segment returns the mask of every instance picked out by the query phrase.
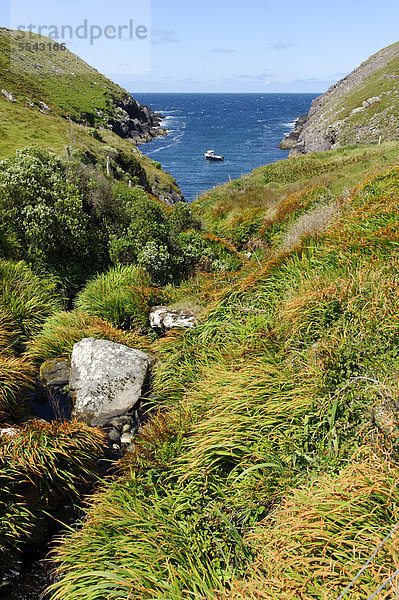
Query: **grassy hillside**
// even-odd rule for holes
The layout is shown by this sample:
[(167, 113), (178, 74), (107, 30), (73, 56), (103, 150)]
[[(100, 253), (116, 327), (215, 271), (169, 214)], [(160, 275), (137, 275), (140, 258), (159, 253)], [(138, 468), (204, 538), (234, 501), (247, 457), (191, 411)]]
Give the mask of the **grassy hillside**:
[[(63, 51), (36, 51), (33, 45), (52, 42), (49, 38), (35, 34), (30, 38), (19, 39), (17, 32), (2, 28), (0, 32), (0, 78), (2, 87), (12, 94), (18, 103), (28, 104), (27, 98), (33, 103), (45, 102), (56, 115), (79, 120), (86, 118), (94, 122), (96, 114), (101, 110), (106, 117), (114, 114), (113, 99), (126, 100), (129, 96), (127, 92), (112, 82), (67, 49)], [(20, 41), (31, 44), (31, 49), (19, 48)], [(98, 115), (96, 121), (102, 122)]]
[(240, 249), (253, 252), (260, 258), (270, 257), (280, 250), (289, 248), (299, 242), (300, 235), (317, 231), (328, 225), (333, 217), (340, 212), (342, 203), (356, 183), (368, 173), (372, 173), (384, 166), (397, 164), (399, 157), (399, 145), (393, 141), (379, 146), (357, 147), (347, 147), (327, 152), (292, 158), (258, 168), (248, 175), (206, 192), (193, 204), (193, 208), (208, 230), (215, 234), (228, 239)]
[[(255, 237), (260, 240), (257, 257), (252, 254), (239, 271), (214, 275), (201, 274), (170, 292), (175, 303), (194, 303), (205, 308), (197, 328), (168, 334), (152, 347), (157, 360), (153, 385), (161, 412), (145, 427), (121, 466), (121, 474), (94, 495), (82, 529), (66, 536), (55, 552), (60, 564), (60, 580), (52, 587), (55, 600), (126, 598), (141, 600), (190, 598), (302, 600), (337, 598), (398, 519), (399, 481), (397, 445), (399, 437), (398, 384), (398, 212), (399, 192), (398, 145), (390, 144), (382, 148), (350, 149), (271, 164), (240, 180), (212, 191), (198, 202), (198, 211), (215, 232), (226, 231), (233, 240), (238, 215), (251, 226), (239, 242), (244, 246)], [(398, 536), (396, 531), (353, 587), (352, 597), (360, 600), (368, 597), (395, 571)], [(302, 225), (322, 207), (328, 217), (309, 233)], [(392, 587), (386, 587), (378, 598), (394, 598)], [(253, 211), (258, 211), (255, 228)]]

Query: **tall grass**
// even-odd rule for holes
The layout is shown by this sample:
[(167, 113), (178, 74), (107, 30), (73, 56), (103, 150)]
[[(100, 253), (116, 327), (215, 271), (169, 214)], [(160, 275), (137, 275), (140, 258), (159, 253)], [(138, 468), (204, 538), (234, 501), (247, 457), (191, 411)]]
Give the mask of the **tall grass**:
[[(150, 421), (121, 465), (122, 475), (95, 497), (81, 532), (67, 537), (57, 551), (61, 577), (53, 589), (56, 600), (125, 598), (303, 598), (336, 598), (398, 518), (397, 462), (399, 339), (397, 279), (399, 231), (397, 212), (399, 184), (395, 168), (370, 178), (345, 199), (345, 210), (336, 222), (321, 233), (304, 235), (292, 249), (275, 253), (261, 261), (246, 263), (239, 273), (195, 280), (184, 286), (180, 292), (205, 307), (198, 327), (186, 332), (171, 332), (154, 345), (157, 361), (153, 386), (162, 412)], [(328, 174), (348, 167), (344, 178), (358, 177), (365, 158), (363, 150), (346, 150), (327, 157), (310, 157), (287, 163), (266, 168), (264, 177), (280, 175), (287, 185), (308, 186), (320, 167)], [(367, 598), (397, 562), (395, 537), (358, 585), (354, 597)], [(319, 192), (301, 192), (281, 206), (283, 219), (269, 220), (282, 229), (312, 211)], [(377, 409), (394, 428), (382, 427), (374, 417)], [(245, 189), (246, 180), (232, 189)], [(229, 204), (223, 218), (229, 219)]]
[(0, 307), (11, 315), (15, 331), (20, 344), (24, 344), (31, 336), (39, 331), (43, 323), (49, 316), (62, 309), (63, 305), (62, 299), (57, 292), (57, 285), (54, 279), (45, 275), (41, 276), (34, 273), (27, 264), (21, 261), (17, 262), (0, 259)]
[[(399, 492), (397, 467), (384, 460), (370, 455), (367, 450), (364, 456), (354, 461), (335, 477), (326, 476), (316, 479), (308, 486), (294, 490), (291, 497), (273, 514), (250, 533), (247, 541), (253, 544), (257, 551), (253, 574), (245, 581), (238, 582), (226, 596), (219, 596), (233, 600), (248, 599), (283, 600), (296, 597), (303, 600), (336, 598), (352, 580), (362, 566), (399, 519), (398, 506)], [(369, 597), (395, 570), (399, 535), (397, 531), (388, 541), (355, 584), (349, 597), (359, 600)], [(394, 598), (391, 585), (380, 594), (378, 598)]]
[(148, 317), (151, 306), (161, 303), (165, 296), (160, 289), (155, 287), (149, 275), (140, 267), (133, 265), (121, 265), (111, 269), (107, 272), (100, 275), (87, 284), (85, 288), (78, 294), (75, 305), (78, 310), (95, 317), (102, 318), (117, 327), (127, 329), (148, 327)]
[(14, 435), (3, 435), (0, 439), (0, 573), (2, 568), (2, 559), (8, 548), (21, 549), (26, 548), (32, 535), (40, 535), (40, 529), (46, 526), (46, 520), (52, 516), (57, 516), (57, 510), (67, 504), (72, 504), (80, 500), (98, 478), (98, 461), (102, 454), (105, 441), (104, 432), (76, 422), (44, 424), (37, 421), (31, 421), (22, 426), (14, 427)]
[(151, 351), (151, 343), (147, 338), (132, 332), (127, 332), (117, 328), (105, 320), (77, 311), (61, 312), (51, 317), (45, 322), (41, 331), (31, 341), (28, 346), (27, 355), (30, 359), (36, 362), (43, 362), (51, 358), (63, 357), (69, 358), (72, 352), (74, 344), (87, 337), (93, 337), (97, 339), (105, 339), (122, 344), (147, 352)]
[(11, 356), (1, 353), (0, 356), (0, 423), (13, 423), (23, 415), (26, 409), (24, 403), (23, 398), (27, 391), (33, 388), (35, 379), (35, 369), (31, 362), (21, 357)]

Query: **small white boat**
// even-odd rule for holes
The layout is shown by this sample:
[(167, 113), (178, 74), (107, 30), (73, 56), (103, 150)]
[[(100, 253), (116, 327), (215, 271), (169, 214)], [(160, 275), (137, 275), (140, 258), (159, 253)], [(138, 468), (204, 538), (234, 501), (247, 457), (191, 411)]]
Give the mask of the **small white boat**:
[(205, 153), (205, 157), (207, 160), (220, 161), (224, 161), (224, 156), (218, 155), (215, 154), (214, 150), (209, 150)]

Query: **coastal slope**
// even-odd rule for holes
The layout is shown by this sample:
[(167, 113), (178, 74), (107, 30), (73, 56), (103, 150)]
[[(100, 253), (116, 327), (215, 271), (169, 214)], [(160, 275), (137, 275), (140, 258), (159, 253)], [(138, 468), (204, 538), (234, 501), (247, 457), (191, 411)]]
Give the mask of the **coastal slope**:
[(36, 44), (43, 44), (47, 47), (54, 42), (48, 38), (34, 34), (22, 44), (16, 31), (0, 28), (0, 160), (12, 156), (18, 149), (31, 145), (37, 145), (51, 150), (59, 154), (79, 152), (81, 160), (106, 168), (107, 159), (113, 175), (121, 174), (118, 169), (126, 170), (125, 166), (127, 160), (135, 164), (129, 171), (132, 182), (136, 178), (147, 191), (170, 204), (184, 199), (176, 181), (155, 162), (141, 153), (135, 144), (148, 141), (159, 135), (165, 135), (166, 131), (160, 127), (161, 115), (155, 113), (149, 108), (140, 104), (125, 90), (108, 79), (69, 50), (43, 51), (35, 49)]
[(291, 150), (290, 156), (323, 151), (349, 144), (376, 143), (383, 141), (395, 140), (399, 138), (399, 42), (379, 51), (313, 101), (308, 114), (300, 117), (293, 132), (282, 141), (281, 148)]

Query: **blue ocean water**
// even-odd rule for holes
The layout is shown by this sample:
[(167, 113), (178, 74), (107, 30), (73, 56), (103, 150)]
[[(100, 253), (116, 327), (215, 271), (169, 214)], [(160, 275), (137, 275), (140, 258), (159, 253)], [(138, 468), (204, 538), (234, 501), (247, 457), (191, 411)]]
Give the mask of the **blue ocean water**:
[[(158, 138), (140, 147), (144, 154), (159, 162), (177, 181), (187, 201), (191, 202), (203, 191), (252, 171), (256, 167), (288, 157), (288, 152), (277, 148), (284, 135), (290, 131), (298, 117), (309, 110), (310, 104), (317, 94), (185, 94), (149, 93), (133, 95), (137, 100), (166, 116), (162, 124), (170, 130), (169, 135), (164, 138)], [(213, 162), (205, 160), (204, 153), (209, 149), (214, 149), (216, 153), (224, 155), (224, 162)]]

